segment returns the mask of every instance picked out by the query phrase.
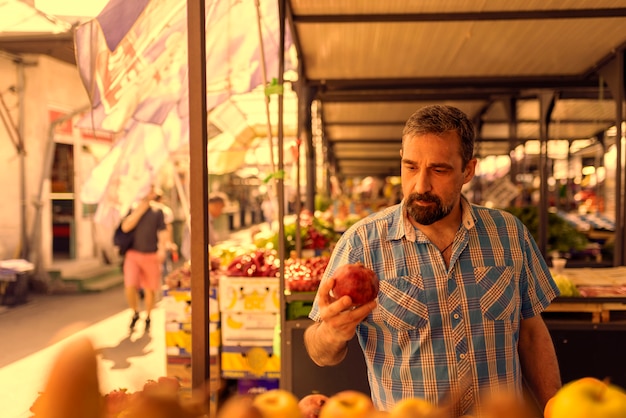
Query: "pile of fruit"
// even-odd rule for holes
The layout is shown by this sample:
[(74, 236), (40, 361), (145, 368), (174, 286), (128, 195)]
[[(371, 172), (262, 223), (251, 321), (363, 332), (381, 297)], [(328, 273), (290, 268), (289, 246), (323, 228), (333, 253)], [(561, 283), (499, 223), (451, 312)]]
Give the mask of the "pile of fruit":
[[(274, 389), (255, 396), (245, 395), (234, 395), (218, 410), (218, 418), (401, 418), (451, 418), (455, 416), (448, 406), (436, 406), (422, 399), (416, 398), (406, 398), (399, 402), (389, 411), (380, 411), (376, 410), (369, 396), (355, 390), (345, 390), (329, 397), (321, 394), (309, 395), (299, 399), (290, 392), (280, 389)], [(564, 385), (548, 403), (544, 411), (544, 418), (626, 418), (626, 391), (612, 384), (587, 376)], [(460, 418), (480, 417), (485, 418), (533, 418), (537, 416), (536, 408), (531, 407), (521, 399), (501, 392), (481, 401), (480, 412), (475, 415), (465, 415)]]
[(318, 287), (329, 260), (329, 256), (321, 256), (310, 258), (290, 258), (285, 261), (285, 269), (284, 273), (285, 281), (285, 287), (292, 292), (315, 292)]
[(171, 271), (165, 278), (165, 283), (169, 289), (187, 289), (191, 287), (191, 265), (188, 261), (181, 266)]
[(250, 253), (245, 253), (235, 256), (231, 262), (225, 267), (225, 275), (233, 277), (278, 277), (279, 273), (280, 261), (275, 250), (257, 249)]
[(581, 296), (576, 286), (566, 275), (562, 274), (553, 274), (553, 278), (558, 287), (560, 291), (560, 296), (565, 297), (570, 297)]

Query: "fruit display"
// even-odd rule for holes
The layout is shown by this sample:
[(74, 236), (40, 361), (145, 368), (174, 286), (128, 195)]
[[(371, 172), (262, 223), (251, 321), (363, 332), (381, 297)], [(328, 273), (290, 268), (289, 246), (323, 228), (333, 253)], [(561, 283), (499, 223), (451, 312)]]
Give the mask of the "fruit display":
[[(233, 395), (218, 413), (218, 418), (386, 418), (451, 418), (457, 416), (451, 410), (450, 405), (435, 405), (423, 399), (417, 398), (406, 398), (399, 402), (389, 411), (377, 411), (369, 396), (358, 391), (345, 390), (328, 397), (322, 394), (313, 394), (305, 396), (299, 401), (288, 391), (281, 389), (274, 389), (257, 396), (254, 401), (250, 401), (249, 395)], [(544, 411), (544, 418), (626, 418), (626, 391), (619, 387), (592, 377), (584, 377), (564, 385), (548, 403)], [(524, 398), (505, 392), (496, 391), (488, 397), (483, 398), (478, 411), (471, 415), (463, 415), (462, 418), (535, 418), (539, 414), (534, 406), (527, 403)], [(229, 405), (241, 405), (236, 412)]]
[(319, 286), (323, 274), (328, 264), (329, 260), (329, 256), (321, 256), (310, 258), (290, 258), (285, 261), (285, 268), (284, 272), (285, 282), (285, 287), (292, 292), (315, 292)]
[(379, 280), (374, 271), (366, 267), (360, 263), (346, 264), (341, 266), (334, 272), (335, 284), (331, 291), (331, 295), (335, 298), (338, 299), (344, 296), (349, 296), (352, 300), (353, 305), (361, 305), (369, 302), (373, 300), (377, 297), (379, 290)]
[(181, 266), (171, 271), (164, 279), (165, 283), (169, 289), (174, 289), (187, 288), (187, 289), (191, 287), (191, 264), (187, 262)]
[(562, 274), (554, 274), (553, 278), (558, 287), (560, 291), (560, 296), (565, 297), (570, 297), (581, 296), (576, 286), (566, 275)]
[(264, 249), (257, 249), (249, 253), (245, 253), (235, 256), (225, 269), (225, 275), (233, 277), (278, 277), (280, 264), (280, 260), (275, 251)]
[[(333, 221), (325, 218), (319, 214), (315, 216), (308, 211), (304, 210), (300, 213), (299, 224), (299, 231), (297, 227), (298, 218), (295, 216), (286, 216), (284, 219), (283, 228), (285, 252), (286, 256), (296, 249), (297, 234), (299, 232), (301, 245), (301, 249), (322, 250), (329, 250), (336, 242), (339, 236), (335, 231)], [(262, 232), (255, 235), (253, 241), (258, 248), (270, 248), (278, 250), (279, 246), (278, 239), (278, 232), (274, 231), (270, 233)]]

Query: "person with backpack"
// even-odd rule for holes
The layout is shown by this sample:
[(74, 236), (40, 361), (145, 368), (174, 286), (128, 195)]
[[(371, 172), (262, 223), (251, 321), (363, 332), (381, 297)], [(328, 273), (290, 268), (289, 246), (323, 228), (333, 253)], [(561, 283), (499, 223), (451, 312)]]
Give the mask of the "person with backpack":
[(148, 332), (150, 328), (150, 315), (156, 301), (156, 292), (160, 290), (161, 280), (161, 272), (167, 250), (170, 246), (171, 237), (166, 226), (164, 213), (161, 206), (155, 199), (159, 194), (159, 189), (153, 186), (148, 193), (138, 202), (134, 205), (130, 212), (121, 222), (120, 229), (125, 233), (132, 232), (132, 242), (124, 255), (123, 271), (124, 275), (125, 296), (129, 307), (133, 312), (130, 327), (131, 333), (140, 317), (138, 308), (139, 302), (139, 290), (144, 289), (144, 307), (146, 312), (145, 323), (145, 331)]

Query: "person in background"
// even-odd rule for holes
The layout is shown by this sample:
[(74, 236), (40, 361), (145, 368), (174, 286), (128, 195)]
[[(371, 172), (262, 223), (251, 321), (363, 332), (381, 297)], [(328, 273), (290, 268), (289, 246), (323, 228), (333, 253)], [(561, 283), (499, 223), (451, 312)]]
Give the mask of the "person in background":
[(168, 234), (167, 240), (169, 243), (166, 249), (165, 259), (162, 268), (162, 278), (172, 271), (172, 263), (177, 259), (178, 252), (177, 254), (178, 249), (173, 239), (173, 228), (174, 214), (170, 207), (163, 203), (163, 191), (159, 188), (155, 188), (155, 197), (154, 201), (158, 204), (164, 215), (164, 221), (166, 225), (167, 234)]
[(149, 331), (151, 322), (150, 315), (154, 306), (156, 293), (161, 288), (161, 271), (167, 250), (171, 244), (171, 237), (168, 232), (162, 207), (155, 199), (159, 190), (152, 186), (147, 195), (135, 204), (128, 216), (123, 219), (121, 227), (124, 232), (134, 231), (134, 237), (132, 245), (125, 255), (123, 269), (124, 276), (125, 294), (129, 307), (133, 312), (130, 327), (132, 332), (140, 316), (138, 311), (139, 297), (139, 289), (144, 289), (144, 307), (146, 312), (145, 323), (145, 331)]
[(216, 245), (219, 242), (218, 235), (215, 230), (214, 221), (217, 218), (222, 214), (227, 200), (223, 193), (216, 192), (209, 195), (208, 203), (209, 221), (208, 229), (209, 237), (209, 245), (212, 246)]
[(261, 206), (262, 211), (264, 219), (267, 223), (270, 231), (272, 229), (273, 223), (276, 217), (278, 211), (277, 204), (269, 195), (266, 195), (263, 200)]
[[(480, 396), (484, 391), (522, 394), (525, 381), (541, 410), (561, 386), (559, 367), (551, 337), (540, 314), (560, 293), (533, 238), (521, 221), (507, 212), (473, 205), (462, 194), (462, 187), (473, 178), (477, 161), (474, 157), (475, 130), (466, 115), (455, 107), (435, 105), (420, 109), (409, 118), (403, 130), (400, 154), (403, 201), (359, 221), (344, 233), (335, 248), (318, 290), (310, 316), (315, 322), (305, 331), (305, 344), (312, 361), (321, 366), (336, 365), (346, 357), (348, 341), (357, 335), (367, 366), (372, 398), (377, 409), (388, 410), (405, 397), (416, 397), (452, 408), (456, 417), (480, 409)], [(380, 290), (376, 300), (354, 308), (349, 295), (334, 300), (329, 293), (338, 277), (333, 276), (340, 265), (359, 263), (375, 271), (380, 281)]]

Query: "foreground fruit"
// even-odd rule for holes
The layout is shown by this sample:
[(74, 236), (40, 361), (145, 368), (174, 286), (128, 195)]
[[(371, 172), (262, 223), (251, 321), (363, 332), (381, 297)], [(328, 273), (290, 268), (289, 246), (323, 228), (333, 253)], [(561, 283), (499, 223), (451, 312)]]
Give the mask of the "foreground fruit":
[(622, 418), (626, 417), (626, 393), (623, 389), (611, 384), (592, 377), (586, 377), (568, 383), (562, 387), (548, 403), (543, 414), (547, 418)]
[(273, 389), (256, 396), (252, 404), (260, 411), (263, 418), (302, 418), (302, 415), (300, 411), (298, 398), (289, 391), (281, 389)]
[(303, 418), (318, 418), (320, 413), (321, 409), (329, 399), (326, 395), (320, 394), (312, 394), (303, 397), (299, 402), (299, 407)]
[(253, 405), (254, 397), (249, 395), (237, 394), (227, 400), (219, 410), (216, 418), (264, 418), (258, 408)]
[(319, 418), (365, 418), (369, 414), (375, 410), (374, 406), (369, 396), (361, 392), (353, 390), (344, 390), (330, 397), (320, 411)]
[(354, 305), (362, 305), (376, 299), (379, 291), (379, 280), (374, 271), (359, 263), (349, 264), (340, 266), (335, 272), (333, 276), (335, 279), (335, 284), (332, 290), (333, 297), (337, 299), (347, 295), (351, 298)]
[(426, 400), (418, 398), (406, 398), (396, 404), (391, 411), (390, 416), (392, 418), (437, 418), (445, 416), (444, 411)]

